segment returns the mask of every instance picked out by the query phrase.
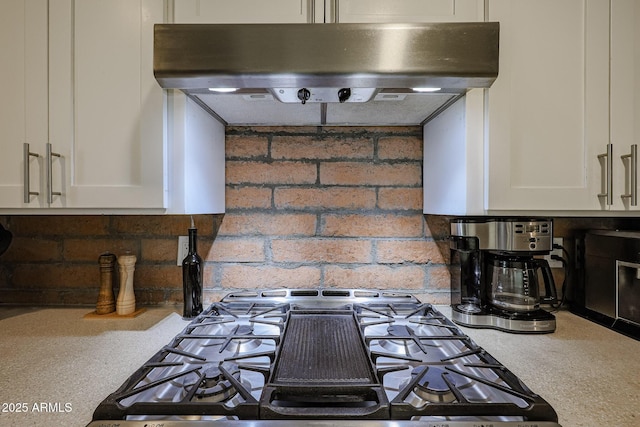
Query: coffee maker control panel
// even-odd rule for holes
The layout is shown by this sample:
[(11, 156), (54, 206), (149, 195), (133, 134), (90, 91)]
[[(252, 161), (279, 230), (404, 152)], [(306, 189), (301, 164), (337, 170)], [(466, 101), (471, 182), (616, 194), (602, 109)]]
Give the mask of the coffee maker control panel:
[(512, 252), (550, 252), (553, 248), (553, 224), (551, 219), (539, 218), (519, 218), (515, 219), (489, 218), (474, 219), (469, 217), (451, 220), (451, 236), (460, 237), (473, 237), (478, 239), (478, 249), (482, 250)]
[(553, 242), (551, 230), (551, 222), (539, 221), (531, 221), (527, 222), (513, 222), (512, 246), (511, 250), (518, 251), (551, 251)]

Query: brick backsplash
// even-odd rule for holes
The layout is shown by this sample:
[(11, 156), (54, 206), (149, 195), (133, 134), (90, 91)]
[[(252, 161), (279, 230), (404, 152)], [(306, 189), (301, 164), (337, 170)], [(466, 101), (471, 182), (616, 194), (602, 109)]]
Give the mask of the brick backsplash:
[[(199, 236), (199, 252), (205, 260), (205, 301), (213, 301), (233, 290), (285, 287), (315, 288), (330, 287), (378, 288), (413, 292), (432, 302), (450, 302), (450, 292), (446, 230), (431, 231), (422, 213), (422, 135), (420, 127), (229, 127), (226, 141), (226, 214), (194, 216)], [(177, 236), (186, 234), (190, 218), (178, 215), (83, 215), (77, 216), (37, 215), (33, 216), (0, 216), (0, 220), (14, 235), (13, 245), (0, 260), (0, 303), (37, 304), (94, 304), (97, 299), (99, 284), (98, 256), (107, 250), (118, 255), (130, 252), (138, 257), (134, 276), (136, 299), (139, 304), (178, 304), (182, 301), (181, 270), (176, 264)]]
[(434, 239), (422, 213), (422, 135), (420, 127), (336, 128), (278, 128), (232, 127), (226, 132), (227, 186), (226, 213), (211, 250), (213, 254), (226, 252), (231, 248), (244, 245), (251, 255), (242, 261), (239, 254), (217, 255), (214, 264), (214, 279), (221, 289), (249, 288), (258, 281), (262, 287), (309, 287), (376, 288), (409, 291), (435, 302), (448, 302), (450, 297), (446, 242)]

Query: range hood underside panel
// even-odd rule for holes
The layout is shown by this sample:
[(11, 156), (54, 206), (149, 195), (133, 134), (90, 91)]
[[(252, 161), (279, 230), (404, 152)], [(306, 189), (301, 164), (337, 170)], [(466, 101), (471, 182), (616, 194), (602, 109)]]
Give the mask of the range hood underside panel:
[(199, 94), (191, 96), (197, 97), (209, 109), (214, 112), (229, 125), (280, 126), (288, 125), (293, 126), (347, 125), (360, 126), (393, 125), (419, 125), (445, 105), (457, 98), (459, 94), (409, 94), (401, 100), (381, 101), (370, 101), (366, 103), (331, 103), (327, 104), (309, 103), (303, 105), (282, 103), (270, 98), (266, 100), (248, 100), (244, 97), (230, 94)]

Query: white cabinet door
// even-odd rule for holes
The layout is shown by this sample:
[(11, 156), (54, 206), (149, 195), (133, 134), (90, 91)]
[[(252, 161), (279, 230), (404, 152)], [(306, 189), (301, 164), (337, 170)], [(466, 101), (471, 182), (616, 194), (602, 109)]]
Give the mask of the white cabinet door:
[(392, 1), (386, 0), (335, 0), (335, 7), (333, 11), (334, 2), (325, 2), (328, 6), (328, 16), (333, 15), (333, 21), (343, 23), (392, 22), (467, 22), (482, 21), (484, 14), (484, 1), (480, 0), (396, 0)]
[(81, 208), (165, 208), (165, 145), (163, 129), (163, 92), (154, 79), (152, 69), (153, 47), (153, 24), (164, 21), (164, 2), (160, 0), (81, 0), (50, 0), (49, 22), (49, 141), (54, 152), (61, 156), (52, 158), (52, 191), (61, 194), (53, 196), (52, 207)]
[(488, 20), (501, 22), (500, 47), (500, 71), (497, 80), (488, 91), (487, 176), (487, 210), (598, 210), (604, 207), (604, 198), (596, 196), (600, 191), (600, 163), (597, 156), (607, 148), (609, 111), (609, 0), (567, 0), (560, 2), (553, 0), (489, 0)]
[(174, 13), (174, 22), (179, 23), (306, 23), (314, 22), (314, 0), (273, 0), (269, 1), (259, 0), (175, 0)]
[[(638, 210), (638, 194), (634, 199), (622, 196), (626, 194), (630, 196), (633, 190), (637, 193), (637, 182), (632, 185), (632, 179), (637, 177), (632, 176), (633, 169), (637, 167), (637, 158), (621, 157), (631, 154), (632, 146), (640, 145), (640, 3), (636, 0), (616, 0), (611, 2), (611, 93), (610, 97), (611, 107), (611, 133), (610, 142), (612, 146), (612, 210), (631, 211)], [(606, 144), (601, 144), (603, 152)], [(631, 166), (634, 160), (636, 165)]]
[[(0, 71), (0, 79), (3, 83), (0, 107), (0, 145), (2, 152), (0, 156), (0, 208), (21, 208), (40, 207), (46, 204), (44, 185), (43, 155), (48, 138), (47, 99), (47, 0), (0, 0)], [(38, 194), (31, 195), (24, 201), (25, 182), (24, 175), (25, 166), (30, 167), (30, 191)], [(23, 147), (24, 143), (29, 143), (29, 151), (36, 153), (41, 157), (27, 156), (27, 166), (23, 157)]]

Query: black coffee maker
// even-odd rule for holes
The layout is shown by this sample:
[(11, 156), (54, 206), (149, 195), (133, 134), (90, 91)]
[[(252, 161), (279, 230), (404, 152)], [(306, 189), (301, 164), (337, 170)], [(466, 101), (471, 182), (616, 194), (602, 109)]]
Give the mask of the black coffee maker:
[[(490, 328), (519, 333), (547, 333), (555, 331), (556, 324), (554, 315), (541, 308), (541, 304), (553, 304), (557, 302), (556, 286), (548, 262), (536, 256), (549, 254), (553, 248), (553, 227), (551, 218), (468, 218), (451, 219), (451, 240), (452, 260), (457, 254), (460, 265), (459, 278), (453, 273), (451, 281), (460, 280), (461, 302), (452, 306), (452, 320), (461, 325), (480, 328)], [(544, 294), (539, 291), (543, 286)]]

